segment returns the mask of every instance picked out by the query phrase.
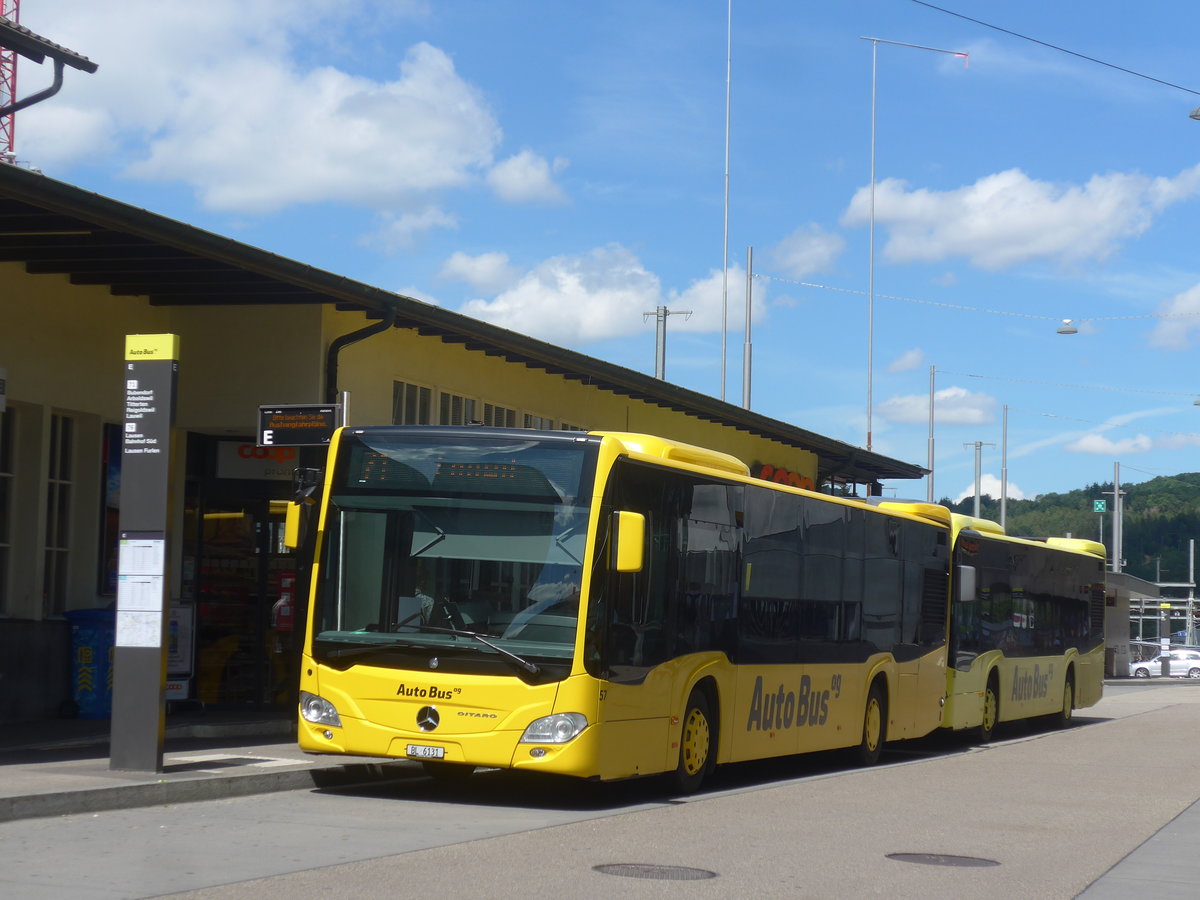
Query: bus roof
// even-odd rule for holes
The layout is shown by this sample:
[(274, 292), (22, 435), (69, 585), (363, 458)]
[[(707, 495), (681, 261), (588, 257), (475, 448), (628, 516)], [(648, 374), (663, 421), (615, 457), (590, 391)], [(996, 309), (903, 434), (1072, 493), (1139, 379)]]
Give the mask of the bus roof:
[(653, 458), (706, 468), (747, 477), (750, 473), (749, 466), (732, 455), (673, 440), (643, 434), (619, 432), (588, 432), (607, 440), (619, 443), (629, 455)]
[(1005, 529), (998, 523), (992, 520), (974, 517), (963, 514), (953, 513), (952, 517), (955, 533), (968, 530), (990, 535), (1007, 536)]
[(1009, 535), (999, 523), (990, 520), (959, 514), (952, 514), (956, 536), (962, 531), (971, 531), (992, 536), (1004, 538), (1010, 541), (1044, 545), (1051, 548), (1074, 553), (1083, 553), (1103, 560), (1107, 558), (1107, 550), (1103, 544), (1093, 540), (1059, 537), (1033, 537), (1017, 535)]

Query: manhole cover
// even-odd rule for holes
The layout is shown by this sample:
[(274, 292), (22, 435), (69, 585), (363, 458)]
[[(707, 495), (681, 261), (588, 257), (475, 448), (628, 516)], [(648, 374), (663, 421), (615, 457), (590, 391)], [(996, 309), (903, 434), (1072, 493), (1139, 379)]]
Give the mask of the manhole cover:
[(605, 864), (594, 866), (592, 870), (605, 874), (636, 878), (681, 881), (701, 880), (717, 877), (717, 873), (706, 870), (688, 867), (640, 864)]
[(928, 865), (959, 867), (988, 867), (1001, 865), (998, 861), (982, 858), (941, 854), (917, 853), (894, 853), (887, 854), (887, 858), (899, 861)]

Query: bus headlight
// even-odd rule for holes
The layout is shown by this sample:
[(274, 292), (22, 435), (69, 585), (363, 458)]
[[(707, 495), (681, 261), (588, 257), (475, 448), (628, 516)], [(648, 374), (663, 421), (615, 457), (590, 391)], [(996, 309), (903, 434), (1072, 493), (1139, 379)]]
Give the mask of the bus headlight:
[(582, 732), (588, 725), (586, 717), (578, 713), (559, 713), (537, 719), (528, 726), (521, 738), (521, 743), (536, 743), (563, 744), (572, 740)]
[(338, 712), (332, 703), (319, 696), (301, 690), (299, 697), (300, 714), (304, 720), (313, 723), (341, 727), (342, 724)]

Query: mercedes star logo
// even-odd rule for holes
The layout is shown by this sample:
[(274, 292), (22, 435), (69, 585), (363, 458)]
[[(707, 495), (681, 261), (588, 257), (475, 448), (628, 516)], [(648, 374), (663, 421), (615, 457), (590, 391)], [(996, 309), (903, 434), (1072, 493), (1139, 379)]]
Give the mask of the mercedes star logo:
[(424, 706), (418, 712), (416, 718), (416, 723), (421, 730), (427, 732), (431, 731), (437, 728), (440, 722), (440, 716), (436, 708), (429, 706)]

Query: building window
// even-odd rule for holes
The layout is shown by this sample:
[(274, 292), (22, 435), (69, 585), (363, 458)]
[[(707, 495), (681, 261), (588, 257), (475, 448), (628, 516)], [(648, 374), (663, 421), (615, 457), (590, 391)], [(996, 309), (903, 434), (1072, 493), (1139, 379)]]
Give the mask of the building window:
[(443, 392), (439, 394), (440, 408), (439, 424), (444, 425), (456, 426), (467, 425), (477, 421), (476, 408), (476, 400), (457, 395)]
[(483, 403), (483, 424), (489, 426), (511, 428), (516, 428), (516, 411), (511, 409), (487, 403)]
[(72, 481), (74, 446), (74, 422), (68, 416), (51, 415), (46, 494), (46, 522), (43, 582), (44, 610), (46, 615), (59, 615), (66, 611), (72, 494)]
[(559, 426), (559, 430), (577, 432), (585, 432), (589, 429), (583, 427), (570, 424), (566, 422), (561, 422)]
[(11, 553), (13, 480), (14, 464), (13, 455), (15, 421), (15, 414), (12, 409), (0, 410), (0, 613), (5, 614), (11, 612), (9, 605), (9, 577)]
[(534, 415), (526, 412), (523, 417), (523, 427), (527, 429), (550, 430), (554, 430), (554, 422), (551, 418)]
[(396, 381), (393, 387), (393, 408), (392, 425), (425, 425), (432, 424), (432, 390), (427, 387)]

